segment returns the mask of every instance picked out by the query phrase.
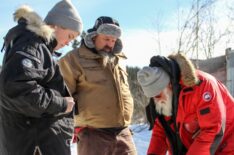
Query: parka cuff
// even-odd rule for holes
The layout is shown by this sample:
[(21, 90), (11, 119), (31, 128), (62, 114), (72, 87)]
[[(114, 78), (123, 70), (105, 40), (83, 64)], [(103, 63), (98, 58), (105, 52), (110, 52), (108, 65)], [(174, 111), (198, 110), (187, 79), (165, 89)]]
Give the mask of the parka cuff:
[(64, 113), (66, 111), (67, 107), (67, 101), (63, 98), (62, 108), (61, 112)]
[(52, 114), (56, 114), (63, 113), (65, 112), (67, 107), (67, 103), (64, 97), (62, 97), (54, 96), (51, 102), (50, 101), (50, 105), (48, 109), (47, 110), (48, 113)]

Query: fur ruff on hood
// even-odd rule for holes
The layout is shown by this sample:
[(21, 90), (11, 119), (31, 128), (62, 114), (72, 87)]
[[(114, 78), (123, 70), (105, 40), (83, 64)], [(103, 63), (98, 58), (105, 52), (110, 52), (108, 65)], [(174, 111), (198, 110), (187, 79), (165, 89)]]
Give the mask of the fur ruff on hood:
[(24, 18), (27, 22), (27, 26), (26, 28), (32, 32), (33, 32), (40, 36), (48, 41), (50, 41), (54, 36), (54, 30), (49, 26), (45, 24), (40, 16), (32, 9), (28, 6), (26, 5), (24, 5), (15, 11), (14, 16), (14, 21), (19, 22), (17, 21), (21, 18)]
[(197, 85), (199, 83), (199, 79), (196, 74), (196, 70), (195, 67), (191, 61), (191, 60), (186, 57), (183, 53), (180, 52), (178, 53), (167, 56), (171, 59), (175, 60), (178, 64), (180, 69), (181, 79), (183, 83), (183, 85), (188, 86), (186, 87), (191, 87)]

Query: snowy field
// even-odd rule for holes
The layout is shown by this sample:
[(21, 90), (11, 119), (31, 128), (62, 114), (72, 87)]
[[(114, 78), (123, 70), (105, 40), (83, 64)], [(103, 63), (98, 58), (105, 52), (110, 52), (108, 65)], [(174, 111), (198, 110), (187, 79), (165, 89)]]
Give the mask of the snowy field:
[[(133, 137), (135, 144), (137, 149), (138, 155), (146, 155), (147, 150), (149, 143), (149, 142), (151, 135), (151, 131), (148, 130), (148, 126), (146, 125), (133, 125), (129, 128), (131, 128), (134, 134)], [(72, 155), (77, 155), (76, 144), (71, 145)]]

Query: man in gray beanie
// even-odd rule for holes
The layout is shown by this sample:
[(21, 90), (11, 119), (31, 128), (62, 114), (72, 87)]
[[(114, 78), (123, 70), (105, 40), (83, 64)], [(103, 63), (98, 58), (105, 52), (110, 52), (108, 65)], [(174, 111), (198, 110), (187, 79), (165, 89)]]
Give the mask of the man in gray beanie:
[(102, 16), (97, 19), (93, 27), (88, 30), (87, 34), (84, 38), (80, 47), (70, 52), (62, 58), (60, 59), (59, 64), (65, 80), (78, 106), (76, 108), (77, 113), (75, 116), (75, 134), (78, 138), (78, 155), (102, 155), (106, 154), (119, 155), (136, 155), (136, 149), (128, 126), (131, 122), (133, 110), (133, 99), (130, 92), (128, 83), (127, 74), (124, 68), (119, 65), (119, 61), (127, 58), (122, 51), (121, 30), (118, 21), (110, 17)]
[(82, 23), (77, 11), (70, 1), (63, 0), (57, 3), (51, 10), (43, 21), (41, 17), (28, 6), (23, 6), (16, 10), (14, 14), (14, 18), (18, 23), (16, 26), (10, 29), (5, 37), (4, 44), (4, 48), (5, 52), (2, 69), (0, 76), (0, 148), (0, 155), (33, 155), (36, 151), (44, 155), (70, 155), (70, 142), (72, 138), (74, 126), (73, 123), (73, 108), (75, 103), (66, 86), (57, 64), (53, 59), (54, 51), (59, 49), (66, 45), (80, 34), (82, 30)]
[(142, 88), (144, 92), (147, 97), (152, 97), (156, 96), (161, 93), (162, 90), (169, 84), (170, 80), (169, 75), (160, 67), (144, 67), (143, 69), (139, 71), (137, 75), (139, 83), (140, 83)]
[[(196, 69), (190, 60), (186, 56), (181, 53), (177, 53), (168, 57), (156, 56), (152, 57), (150, 63), (150, 67), (145, 67), (139, 71), (137, 75), (138, 81), (142, 88), (145, 95), (150, 98), (150, 106), (155, 107), (156, 117), (152, 122), (153, 124), (153, 130), (151, 139), (147, 154), (150, 155), (163, 155), (168, 151), (170, 155), (228, 155), (234, 154), (234, 112), (234, 99), (225, 86), (211, 75)], [(147, 116), (154, 114), (152, 108), (147, 112)]]
[(171, 116), (172, 114), (172, 97), (170, 82), (170, 78), (168, 74), (160, 67), (144, 67), (143, 69), (138, 72), (137, 76), (139, 83), (140, 83), (144, 93), (147, 97), (161, 97), (164, 99), (158, 101), (156, 106), (155, 106), (158, 113), (167, 116)]

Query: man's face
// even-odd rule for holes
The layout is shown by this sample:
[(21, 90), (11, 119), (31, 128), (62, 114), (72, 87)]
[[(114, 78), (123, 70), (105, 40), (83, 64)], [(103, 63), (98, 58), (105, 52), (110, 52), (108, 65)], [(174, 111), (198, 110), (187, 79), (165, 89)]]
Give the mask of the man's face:
[(94, 41), (95, 47), (97, 51), (108, 52), (112, 52), (115, 45), (115, 43), (117, 39), (117, 38), (114, 37), (109, 35), (99, 34), (94, 38)]
[(159, 114), (163, 114), (165, 116), (172, 116), (172, 90), (170, 85), (170, 83), (167, 87), (162, 90), (160, 94), (154, 97), (153, 98), (155, 103), (156, 109), (156, 110)]

